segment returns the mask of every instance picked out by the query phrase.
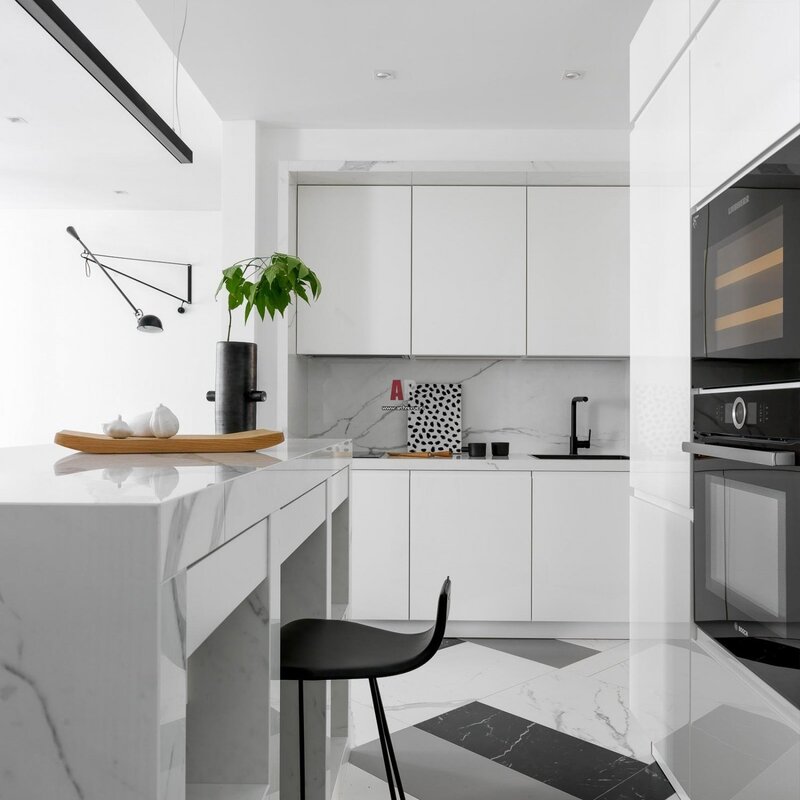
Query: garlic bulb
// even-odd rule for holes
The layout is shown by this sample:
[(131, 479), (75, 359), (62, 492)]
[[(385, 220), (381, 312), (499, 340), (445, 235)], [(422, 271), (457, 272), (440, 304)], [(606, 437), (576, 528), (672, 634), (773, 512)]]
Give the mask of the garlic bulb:
[(111, 438), (120, 439), (128, 438), (132, 435), (132, 431), (129, 425), (118, 415), (117, 419), (103, 425), (103, 432)]
[(152, 414), (150, 421), (150, 425), (153, 435), (159, 438), (169, 438), (177, 434), (179, 427), (179, 423), (178, 419), (170, 409), (160, 403)]
[(153, 437), (153, 433), (150, 422), (152, 416), (152, 412), (144, 412), (135, 416), (130, 420), (129, 424), (132, 430), (132, 435), (136, 437)]

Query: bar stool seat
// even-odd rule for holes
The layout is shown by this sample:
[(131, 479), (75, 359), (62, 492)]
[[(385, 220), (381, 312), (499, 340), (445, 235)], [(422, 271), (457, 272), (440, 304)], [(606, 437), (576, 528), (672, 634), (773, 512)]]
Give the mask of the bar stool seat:
[(396, 781), (401, 800), (405, 798), (376, 679), (409, 672), (421, 666), (436, 654), (444, 635), (449, 612), (450, 584), (449, 576), (441, 587), (435, 624), (427, 631), (411, 634), (394, 632), (348, 621), (309, 619), (300, 619), (284, 625), (281, 630), (281, 679), (298, 681), (299, 702), (300, 774), (300, 800), (305, 800), (305, 765), (303, 681), (346, 679), (369, 679), (380, 742), (392, 800), (396, 800), (393, 776)]

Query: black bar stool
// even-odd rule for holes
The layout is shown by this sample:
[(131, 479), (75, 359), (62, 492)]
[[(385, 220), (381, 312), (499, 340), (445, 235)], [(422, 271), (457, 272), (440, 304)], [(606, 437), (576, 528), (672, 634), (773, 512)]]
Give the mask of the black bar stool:
[(300, 619), (284, 625), (281, 630), (281, 679), (298, 681), (299, 704), (300, 776), (301, 800), (305, 800), (305, 761), (303, 681), (343, 679), (368, 679), (370, 687), (384, 763), (392, 800), (397, 800), (393, 777), (396, 781), (401, 800), (405, 798), (378, 685), (377, 679), (409, 672), (423, 665), (435, 655), (443, 639), (448, 618), (451, 582), (449, 576), (441, 587), (435, 624), (429, 630), (414, 634), (397, 633), (348, 621), (309, 619)]

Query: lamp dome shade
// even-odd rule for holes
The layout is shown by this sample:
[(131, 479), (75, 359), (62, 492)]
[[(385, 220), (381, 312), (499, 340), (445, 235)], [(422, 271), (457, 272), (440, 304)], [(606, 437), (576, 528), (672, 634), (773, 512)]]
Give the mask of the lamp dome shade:
[(161, 321), (156, 315), (144, 315), (138, 319), (137, 328), (140, 331), (148, 333), (158, 333), (163, 332), (163, 326)]

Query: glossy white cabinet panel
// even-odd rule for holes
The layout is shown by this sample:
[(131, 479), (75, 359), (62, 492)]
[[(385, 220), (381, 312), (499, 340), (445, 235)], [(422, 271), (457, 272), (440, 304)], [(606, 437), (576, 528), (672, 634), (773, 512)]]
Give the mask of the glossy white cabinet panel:
[(413, 188), (412, 297), (413, 310), (412, 353), (419, 355), (472, 355), (479, 356), (524, 355), (526, 316), (526, 252), (525, 187), (418, 186)]
[(791, 0), (721, 0), (694, 38), (691, 47), (692, 178), (692, 203), (697, 204), (720, 187), (800, 123), (800, 4)]
[(447, 574), (453, 579), (450, 620), (469, 620), (518, 621), (531, 620), (531, 473), (501, 472), (472, 473), (456, 472), (411, 472), (411, 579), (410, 598), (411, 618), (418, 620), (431, 619), (435, 612), (436, 596)]
[[(639, 113), (646, 101), (686, 43), (691, 32), (690, 19), (690, 0), (654, 0), (631, 42), (630, 49), (630, 118), (632, 119)], [(693, 4), (699, 0), (691, 0)]]
[(628, 481), (625, 473), (577, 472), (573, 473), (537, 472), (533, 474), (533, 570), (532, 605), (534, 621), (625, 622), (628, 618)]
[(346, 354), (407, 355), (410, 351), (411, 285), (411, 188), (402, 186), (299, 186), (298, 191), (298, 254), (320, 277), (323, 289), (320, 298), (310, 306), (298, 302), (297, 352), (303, 354)]
[(710, 8), (718, 2), (718, 0), (691, 0), (690, 4), (691, 20), (691, 29), (694, 30), (699, 24)]
[(354, 471), (351, 477), (351, 618), (358, 620), (408, 620), (409, 613), (409, 471)]
[(630, 138), (630, 220), (630, 329), (631, 333), (630, 392), (630, 477), (633, 488), (685, 507), (690, 505), (690, 457), (681, 451), (681, 442), (691, 437), (690, 373), (690, 149), (689, 54), (684, 53), (637, 121)]
[(534, 187), (528, 189), (528, 306), (527, 355), (602, 356), (624, 356), (628, 354), (629, 212), (627, 187)]
[(691, 523), (689, 519), (632, 496), (630, 500), (630, 633), (631, 649), (630, 672), (632, 713), (654, 743), (658, 742), (689, 722), (690, 657), (689, 642), (692, 631), (691, 616)]

